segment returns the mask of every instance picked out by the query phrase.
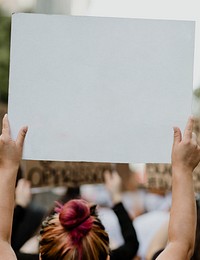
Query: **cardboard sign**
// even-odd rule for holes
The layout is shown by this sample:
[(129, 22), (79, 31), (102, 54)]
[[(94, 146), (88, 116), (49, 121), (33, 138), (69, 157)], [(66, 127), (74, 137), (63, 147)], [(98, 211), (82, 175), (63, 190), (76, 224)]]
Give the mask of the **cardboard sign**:
[(67, 187), (75, 187), (80, 186), (84, 184), (100, 184), (104, 183), (104, 173), (107, 169), (111, 173), (114, 169), (118, 172), (122, 179), (122, 190), (127, 190), (131, 188), (132, 191), (134, 186), (135, 188), (135, 183), (130, 183), (132, 176), (134, 172), (130, 170), (128, 164), (122, 164), (100, 163), (76, 162), (45, 161), (27, 161), (22, 161), (21, 167), (24, 177), (30, 181), (32, 188), (42, 188), (40, 189), (35, 189), (40, 192), (49, 188), (60, 186)]
[(74, 187), (79, 186), (83, 184), (95, 184), (104, 182), (103, 175), (104, 171), (107, 170), (111, 171), (116, 168), (113, 164), (100, 163), (70, 162), (36, 161), (26, 161), (24, 168), (25, 172), (25, 176), (31, 183), (31, 187), (52, 187), (59, 186)]
[(191, 110), (194, 44), (194, 22), (188, 21), (179, 21), (144, 19), (132, 19), (92, 17), (84, 17), (32, 14), (14, 14), (12, 18), (11, 53), (8, 112), (11, 125), (12, 134), (15, 138), (19, 129), (23, 125), (28, 125), (29, 129), (25, 144), (23, 158), (33, 160), (103, 162), (132, 162), (136, 163), (151, 162), (170, 162), (173, 133), (173, 125), (184, 127)]

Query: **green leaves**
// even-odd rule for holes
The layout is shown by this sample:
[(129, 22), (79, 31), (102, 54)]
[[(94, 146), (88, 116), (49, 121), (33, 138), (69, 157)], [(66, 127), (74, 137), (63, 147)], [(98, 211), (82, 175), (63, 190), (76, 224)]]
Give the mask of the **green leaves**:
[(196, 97), (200, 98), (200, 88), (196, 88), (198, 89), (195, 89), (194, 94)]
[(0, 9), (0, 102), (8, 103), (7, 102), (8, 96), (8, 92), (9, 72), (9, 67), (10, 49), (10, 40), (11, 22), (11, 18), (9, 17), (3, 16), (3, 15)]

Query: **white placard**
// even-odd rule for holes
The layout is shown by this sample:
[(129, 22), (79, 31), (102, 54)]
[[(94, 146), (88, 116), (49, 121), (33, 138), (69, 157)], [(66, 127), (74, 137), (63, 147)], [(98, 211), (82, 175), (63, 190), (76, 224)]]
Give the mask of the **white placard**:
[[(195, 89), (200, 87), (200, 11), (200, 0), (168, 0), (166, 1), (156, 0), (101, 0), (90, 0), (87, 10), (84, 15), (101, 16), (132, 18), (159, 19), (182, 20), (193, 20), (196, 22), (195, 29), (195, 44), (194, 65), (193, 88)], [(75, 9), (72, 13), (77, 14), (79, 9)]]
[(16, 137), (19, 128), (24, 124), (29, 126), (23, 157), (24, 159), (105, 162), (170, 162), (173, 133), (172, 126), (176, 125), (183, 127), (191, 110), (194, 49), (194, 21), (184, 21), (90, 17), (33, 14), (14, 14), (12, 18), (11, 54), (8, 113), (13, 137)]

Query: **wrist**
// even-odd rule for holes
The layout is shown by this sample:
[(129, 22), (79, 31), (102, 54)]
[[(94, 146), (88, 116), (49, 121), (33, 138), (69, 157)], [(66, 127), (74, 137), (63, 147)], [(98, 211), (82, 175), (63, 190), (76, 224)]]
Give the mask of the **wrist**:
[(19, 206), (23, 208), (26, 208), (28, 204), (28, 203), (20, 201), (16, 199), (15, 203), (18, 207)]
[(1, 171), (3, 175), (4, 173), (4, 177), (5, 179), (7, 175), (8, 178), (10, 176), (17, 175), (17, 174), (19, 167), (20, 166), (15, 166), (9, 167), (11, 166), (7, 167), (9, 166), (0, 166), (0, 173)]
[(192, 181), (193, 178), (192, 169), (190, 169), (186, 167), (172, 167), (172, 178), (173, 180), (177, 180), (178, 182), (189, 181), (189, 182)]
[(116, 194), (112, 196), (112, 201), (114, 205), (117, 204), (122, 201), (122, 195), (120, 194)]
[(192, 167), (186, 166), (182, 164), (183, 165), (173, 165), (172, 163), (172, 173), (175, 174), (177, 173), (178, 175), (178, 173), (192, 175), (193, 170)]

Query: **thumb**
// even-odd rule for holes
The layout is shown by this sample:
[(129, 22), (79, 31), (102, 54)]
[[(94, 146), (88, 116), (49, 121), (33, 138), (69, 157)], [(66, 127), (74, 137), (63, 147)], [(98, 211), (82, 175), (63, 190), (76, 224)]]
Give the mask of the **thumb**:
[(21, 128), (19, 132), (16, 140), (16, 144), (20, 146), (22, 149), (23, 147), (23, 146), (26, 134), (28, 130), (28, 127), (26, 126), (22, 128)]
[(182, 135), (180, 129), (177, 127), (175, 127), (173, 128), (174, 132), (174, 144), (176, 144), (180, 143), (182, 139)]

